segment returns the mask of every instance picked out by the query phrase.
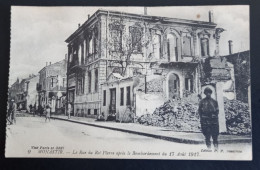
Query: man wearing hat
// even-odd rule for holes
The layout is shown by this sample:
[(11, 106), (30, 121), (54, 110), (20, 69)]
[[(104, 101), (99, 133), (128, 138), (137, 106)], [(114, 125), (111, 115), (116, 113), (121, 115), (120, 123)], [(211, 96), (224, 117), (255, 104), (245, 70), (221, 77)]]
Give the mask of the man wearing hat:
[(219, 123), (218, 118), (219, 110), (217, 101), (211, 98), (212, 91), (209, 87), (205, 88), (204, 93), (206, 96), (205, 98), (200, 101), (198, 111), (200, 116), (201, 128), (202, 132), (205, 137), (207, 148), (210, 149), (211, 147), (211, 136), (213, 140), (214, 149), (218, 149), (218, 143), (219, 127)]

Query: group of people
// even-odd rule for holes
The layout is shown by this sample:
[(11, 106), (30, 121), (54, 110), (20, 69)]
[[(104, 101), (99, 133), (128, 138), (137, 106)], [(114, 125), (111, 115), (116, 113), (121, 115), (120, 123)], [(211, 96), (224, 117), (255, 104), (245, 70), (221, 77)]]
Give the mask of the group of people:
[[(51, 108), (50, 104), (46, 104), (48, 105), (42, 107), (40, 104), (38, 107), (38, 109), (36, 109), (36, 103), (34, 106), (30, 105), (29, 106), (29, 110), (30, 108), (29, 112), (33, 114), (34, 117), (37, 113), (38, 112), (40, 116), (40, 117), (44, 115), (45, 115), (45, 123), (48, 119), (50, 121), (51, 112)], [(10, 102), (8, 102), (7, 120), (7, 122), (11, 124), (15, 124), (16, 122), (17, 105), (14, 100), (13, 98)]]

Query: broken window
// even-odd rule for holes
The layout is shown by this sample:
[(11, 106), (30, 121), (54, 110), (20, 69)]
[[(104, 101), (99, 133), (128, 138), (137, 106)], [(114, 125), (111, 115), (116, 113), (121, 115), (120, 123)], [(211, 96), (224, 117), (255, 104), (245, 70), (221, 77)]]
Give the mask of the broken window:
[(153, 50), (154, 56), (156, 59), (160, 59), (161, 49), (161, 35), (157, 34), (156, 34), (154, 35), (153, 36)]
[(88, 92), (91, 93), (91, 89), (92, 79), (92, 75), (90, 70), (88, 73)]
[(124, 104), (124, 88), (120, 88), (120, 106), (123, 106)]
[(185, 90), (192, 92), (193, 92), (193, 78), (185, 78)]
[(103, 106), (106, 106), (106, 90), (103, 90)]
[(142, 52), (142, 46), (141, 42), (142, 38), (142, 28), (136, 27), (130, 27), (129, 31), (130, 29), (131, 39), (132, 40), (131, 43), (133, 52)]
[(167, 52), (169, 61), (178, 61), (178, 39), (175, 35), (171, 33), (172, 34), (168, 34), (167, 37)]
[(95, 72), (95, 92), (98, 92), (98, 69), (96, 69)]
[(184, 36), (183, 39), (183, 46), (182, 44), (183, 54), (185, 56), (191, 56), (192, 55), (191, 50), (191, 37), (187, 36)]
[(121, 51), (122, 49), (122, 31), (117, 29), (113, 29), (111, 32), (112, 36), (113, 48), (112, 46), (113, 50), (114, 51)]
[(131, 105), (130, 94), (130, 86), (127, 86), (127, 97), (126, 104), (127, 106)]
[(79, 75), (77, 79), (77, 94), (84, 94), (84, 75)]
[(209, 56), (209, 42), (207, 38), (202, 38), (201, 41), (201, 56)]

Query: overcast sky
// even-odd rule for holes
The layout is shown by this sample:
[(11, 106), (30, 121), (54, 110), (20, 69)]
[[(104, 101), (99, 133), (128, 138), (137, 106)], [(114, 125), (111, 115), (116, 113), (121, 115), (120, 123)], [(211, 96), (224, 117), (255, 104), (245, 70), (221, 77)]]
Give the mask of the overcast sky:
[[(141, 7), (24, 7), (14, 6), (11, 10), (11, 49), (10, 72), (10, 85), (18, 78), (27, 78), (29, 74), (35, 74), (46, 65), (46, 62), (51, 62), (53, 63), (64, 59), (67, 52), (67, 44), (63, 41), (78, 28), (78, 24), (86, 21), (88, 14), (92, 15), (97, 10), (101, 8), (104, 9), (121, 11), (133, 13), (143, 14), (145, 8)], [(148, 7), (148, 15), (162, 16), (169, 17), (195, 20), (208, 21), (208, 11), (213, 9), (214, 17), (214, 22), (217, 23), (217, 27), (223, 27), (226, 31), (221, 34), (220, 45), (220, 54), (224, 55), (228, 54), (228, 40), (233, 40), (234, 52), (249, 50), (249, 6), (197, 6), (195, 7)], [(199, 14), (200, 18), (197, 17)]]

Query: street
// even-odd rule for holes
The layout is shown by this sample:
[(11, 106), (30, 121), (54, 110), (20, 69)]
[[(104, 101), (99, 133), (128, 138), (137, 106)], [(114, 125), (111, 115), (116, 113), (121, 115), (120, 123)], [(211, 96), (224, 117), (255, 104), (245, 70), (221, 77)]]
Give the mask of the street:
[[(172, 142), (138, 135), (95, 127), (59, 120), (53, 120), (45, 122), (45, 117), (34, 116), (36, 117), (28, 116), (26, 117), (17, 117), (17, 123), (14, 125), (8, 125), (7, 128), (6, 155), (14, 155), (17, 157), (22, 156), (34, 146), (41, 146), (48, 147), (46, 146), (64, 147), (64, 149), (68, 155), (62, 157), (74, 157), (73, 155), (69, 155), (76, 150), (94, 150), (92, 151), (98, 150), (119, 152), (126, 151), (148, 151), (159, 152), (163, 151), (167, 152), (174, 151), (200, 151), (207, 148), (203, 145), (195, 145)], [(225, 150), (232, 148), (232, 150), (242, 150), (246, 153), (250, 145), (251, 144), (225, 144), (218, 147)], [(103, 157), (110, 156), (115, 157), (112, 155), (107, 155), (105, 153), (96, 157)], [(40, 157), (51, 157), (54, 155), (37, 155)], [(89, 156), (75, 155), (75, 157), (85, 157)]]

